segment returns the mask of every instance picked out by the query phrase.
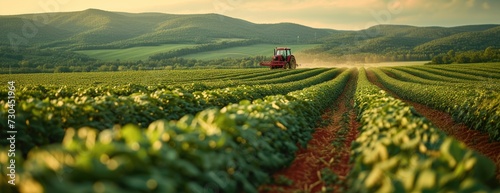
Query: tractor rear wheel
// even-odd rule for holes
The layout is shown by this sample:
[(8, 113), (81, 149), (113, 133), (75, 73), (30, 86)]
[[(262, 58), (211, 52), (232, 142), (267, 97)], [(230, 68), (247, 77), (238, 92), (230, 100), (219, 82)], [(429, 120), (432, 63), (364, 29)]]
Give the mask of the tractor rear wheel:
[(292, 57), (289, 64), (289, 68), (292, 69), (296, 69), (297, 65), (296, 61), (294, 57)]

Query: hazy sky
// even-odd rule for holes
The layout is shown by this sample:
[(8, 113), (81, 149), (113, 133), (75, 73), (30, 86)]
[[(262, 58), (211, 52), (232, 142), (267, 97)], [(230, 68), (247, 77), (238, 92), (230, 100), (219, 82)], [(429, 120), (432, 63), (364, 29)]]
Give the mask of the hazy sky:
[(267, 23), (290, 22), (321, 28), (344, 29), (363, 29), (378, 24), (405, 24), (419, 26), (452, 26), (473, 24), (500, 23), (500, 0), (494, 0), (271, 0), (253, 0), (249, 1), (239, 0), (109, 0), (0, 0), (0, 15), (10, 15), (28, 13), (58, 12), (77, 11), (93, 8), (112, 11), (133, 12), (156, 12), (180, 14), (203, 13), (217, 13), (258, 23)]

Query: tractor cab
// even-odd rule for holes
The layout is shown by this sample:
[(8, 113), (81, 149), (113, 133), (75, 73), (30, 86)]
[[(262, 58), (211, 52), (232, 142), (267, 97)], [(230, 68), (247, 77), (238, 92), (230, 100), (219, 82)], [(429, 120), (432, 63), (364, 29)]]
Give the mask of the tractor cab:
[(280, 61), (284, 61), (288, 59), (288, 55), (289, 56), (293, 55), (291, 53), (291, 49), (289, 48), (277, 48), (276, 50), (275, 48), (274, 55), (273, 59), (276, 60)]

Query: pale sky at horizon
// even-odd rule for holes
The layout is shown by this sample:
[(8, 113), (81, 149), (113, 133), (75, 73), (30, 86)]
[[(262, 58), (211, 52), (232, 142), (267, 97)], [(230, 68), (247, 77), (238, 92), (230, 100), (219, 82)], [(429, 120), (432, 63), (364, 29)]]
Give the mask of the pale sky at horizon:
[(290, 22), (318, 28), (328, 28), (342, 30), (355, 30), (364, 29), (377, 24), (401, 24), (419, 26), (452, 26), (482, 24), (500, 24), (500, 1), (496, 0), (371, 0), (278, 0), (271, 1), (261, 0), (246, 1), (240, 0), (171, 0), (167, 1), (149, 0), (105, 0), (85, 0), (0, 0), (0, 15), (12, 15), (33, 13), (80, 11), (91, 8), (114, 11), (138, 13), (145, 12), (154, 12), (178, 14), (216, 13), (257, 23), (271, 23)]

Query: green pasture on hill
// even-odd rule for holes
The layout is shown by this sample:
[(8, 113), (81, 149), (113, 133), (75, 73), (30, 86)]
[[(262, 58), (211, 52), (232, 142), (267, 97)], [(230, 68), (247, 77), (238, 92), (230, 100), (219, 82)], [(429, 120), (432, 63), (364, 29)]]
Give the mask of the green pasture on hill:
[(196, 46), (196, 44), (166, 44), (159, 46), (146, 46), (136, 47), (121, 49), (104, 49), (92, 50), (76, 51), (79, 53), (87, 55), (90, 57), (105, 61), (114, 61), (118, 60), (123, 61), (130, 61), (147, 60), (149, 56), (153, 55), (158, 53), (171, 51), (176, 49), (180, 49), (189, 47)]
[[(123, 61), (130, 61), (147, 60), (150, 56), (158, 53), (196, 46), (196, 44), (167, 44), (159, 46), (148, 46), (136, 47), (121, 49), (106, 49), (92, 50), (76, 51), (79, 53), (87, 55), (90, 57), (105, 61), (114, 61), (118, 60)], [(209, 60), (227, 58), (239, 58), (255, 56), (271, 56), (274, 48), (277, 47), (284, 47), (284, 46), (292, 48), (292, 52), (298, 52), (315, 47), (317, 44), (282, 45), (265, 44), (255, 44), (255, 45), (236, 47), (217, 50), (180, 56), (184, 58), (204, 60)]]

